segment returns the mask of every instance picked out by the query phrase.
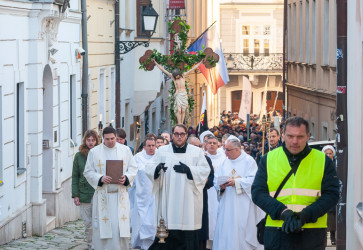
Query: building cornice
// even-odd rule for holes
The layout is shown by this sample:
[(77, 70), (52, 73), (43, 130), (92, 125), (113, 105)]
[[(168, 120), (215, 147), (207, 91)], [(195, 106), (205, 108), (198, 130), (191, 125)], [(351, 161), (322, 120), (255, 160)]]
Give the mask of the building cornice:
[(334, 92), (330, 92), (326, 90), (314, 88), (309, 87), (305, 86), (298, 85), (294, 83), (288, 83), (287, 81), (286, 85), (287, 87), (297, 91), (302, 92), (307, 95), (312, 95), (322, 97), (328, 98), (326, 99), (336, 100), (336, 93)]

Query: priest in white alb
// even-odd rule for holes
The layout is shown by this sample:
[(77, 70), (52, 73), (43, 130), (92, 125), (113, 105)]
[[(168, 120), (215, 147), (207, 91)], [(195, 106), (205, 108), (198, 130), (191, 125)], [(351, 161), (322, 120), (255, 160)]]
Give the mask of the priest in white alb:
[[(116, 133), (115, 129), (109, 126), (103, 130), (103, 143), (95, 147), (89, 152), (84, 172), (84, 175), (88, 182), (95, 190), (93, 198), (92, 216), (93, 230), (92, 242), (95, 250), (104, 250), (129, 249), (130, 227), (130, 205), (127, 187), (132, 185), (134, 178), (137, 173), (137, 167), (129, 147), (116, 143)], [(106, 162), (109, 160), (123, 160), (123, 174), (121, 178), (117, 180), (117, 184), (110, 184), (112, 178), (106, 175)]]
[(225, 151), (227, 158), (218, 168), (215, 172), (214, 184), (218, 194), (219, 201), (218, 213), (213, 243), (213, 250), (224, 250), (228, 249), (239, 250), (263, 249), (263, 246), (258, 243), (257, 238), (257, 233), (256, 224), (264, 217), (264, 213), (252, 202), (251, 195), (251, 187), (257, 170), (257, 166), (255, 160), (243, 151), (241, 149), (241, 144), (238, 138), (234, 136), (230, 136), (226, 141), (225, 147)]
[(135, 155), (135, 160), (138, 167), (138, 172), (135, 178), (132, 188), (129, 189), (130, 200), (131, 204), (131, 225), (132, 231), (131, 244), (132, 248), (141, 249), (149, 249), (153, 242), (155, 237), (156, 231), (155, 208), (154, 196), (152, 193), (152, 182), (147, 177), (145, 173), (145, 164), (151, 159), (155, 153), (156, 147), (156, 142), (154, 137), (146, 137), (143, 145), (143, 150)]
[[(209, 235), (209, 239), (207, 242), (207, 249), (212, 249), (213, 244), (213, 240), (215, 229), (217, 217), (217, 213), (219, 204), (217, 196), (216, 188), (211, 188), (207, 190), (208, 194), (208, 203)], [(218, 142), (217, 138), (213, 135), (208, 134), (204, 139), (206, 146), (207, 151), (207, 155), (211, 160), (215, 172), (226, 158), (224, 151), (218, 151)]]
[(169, 233), (165, 243), (159, 243), (160, 238), (156, 237), (154, 242), (149, 250), (160, 249), (178, 249), (199, 250), (198, 243), (197, 230), (201, 228), (202, 224), (203, 196), (203, 189), (210, 172), (210, 168), (205, 157), (202, 149), (187, 143), (187, 128), (182, 124), (178, 124), (172, 130), (172, 143), (159, 148), (150, 162), (147, 163), (145, 170), (148, 177), (153, 183), (153, 191), (155, 195), (156, 213), (155, 219), (157, 219), (156, 223), (159, 225), (159, 220), (162, 216), (165, 221), (166, 227)]

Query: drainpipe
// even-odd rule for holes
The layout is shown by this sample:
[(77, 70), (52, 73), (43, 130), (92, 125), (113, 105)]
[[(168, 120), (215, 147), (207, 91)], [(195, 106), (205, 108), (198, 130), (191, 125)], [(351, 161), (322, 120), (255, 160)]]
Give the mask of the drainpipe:
[[(340, 181), (340, 198), (337, 205), (337, 233), (336, 237), (337, 243), (337, 250), (341, 250), (346, 249), (346, 218), (347, 186), (348, 162), (348, 130), (347, 123), (348, 119), (347, 114), (347, 42), (347, 0), (336, 0), (337, 20), (337, 50), (341, 52), (339, 57), (337, 57), (337, 67), (336, 71), (337, 75), (337, 90), (336, 107), (337, 121), (336, 119), (337, 131), (336, 141), (337, 149), (337, 170)], [(348, 225), (352, 227), (354, 225)]]
[(82, 23), (82, 47), (85, 51), (85, 54), (83, 55), (82, 74), (82, 92), (81, 96), (82, 100), (82, 133), (83, 135), (86, 131), (88, 127), (87, 121), (88, 121), (87, 117), (88, 113), (88, 105), (87, 101), (88, 97), (88, 50), (87, 29), (87, 17), (86, 0), (81, 0)]
[(115, 112), (116, 112), (115, 116), (116, 124), (116, 128), (120, 128), (121, 127), (121, 123), (120, 114), (121, 113), (120, 108), (120, 50), (119, 45), (120, 37), (119, 22), (119, 18), (120, 12), (119, 14), (120, 9), (119, 4), (119, 0), (116, 0), (115, 3), (115, 65), (116, 69), (115, 86), (115, 92), (116, 90), (115, 99)]
[(283, 29), (283, 74), (282, 78), (283, 92), (283, 119), (285, 120), (287, 119), (286, 114), (286, 51), (287, 53), (286, 46), (287, 27), (287, 0), (284, 0), (284, 10)]

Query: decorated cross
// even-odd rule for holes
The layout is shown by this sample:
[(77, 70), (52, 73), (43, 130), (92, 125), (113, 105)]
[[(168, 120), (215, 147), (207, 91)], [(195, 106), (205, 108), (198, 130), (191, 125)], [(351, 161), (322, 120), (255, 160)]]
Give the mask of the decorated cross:
[(170, 117), (172, 125), (187, 123), (191, 113), (193, 111), (195, 102), (189, 91), (188, 83), (185, 78), (190, 73), (198, 67), (202, 62), (206, 68), (214, 68), (220, 57), (210, 48), (206, 48), (198, 52), (188, 53), (186, 44), (188, 38), (187, 34), (190, 28), (186, 21), (176, 17), (173, 22), (168, 22), (168, 30), (170, 34), (172, 42), (171, 53), (170, 55), (163, 55), (156, 50), (147, 50), (143, 56), (139, 59), (140, 65), (140, 69), (144, 69), (146, 71), (151, 71), (156, 66), (164, 73), (172, 79), (169, 100), (170, 98)]

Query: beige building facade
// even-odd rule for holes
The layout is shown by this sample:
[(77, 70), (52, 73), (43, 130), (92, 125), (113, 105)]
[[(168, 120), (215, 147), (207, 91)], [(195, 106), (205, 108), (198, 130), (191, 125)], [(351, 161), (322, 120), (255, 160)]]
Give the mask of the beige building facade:
[(114, 55), (115, 49), (115, 29), (114, 25), (115, 13), (114, 1), (106, 0), (107, 1), (89, 0), (87, 3), (87, 11), (88, 19), (87, 23), (88, 39), (88, 76), (88, 128), (97, 129), (97, 126), (100, 120), (104, 126), (109, 124), (111, 120), (115, 120), (115, 77), (115, 59)]
[(336, 88), (336, 5), (335, 1), (329, 0), (305, 0), (301, 1), (293, 0), (289, 0), (287, 10), (288, 15), (287, 20), (288, 25), (287, 30), (287, 94), (287, 108), (288, 116), (298, 115), (303, 117), (310, 122), (312, 139), (319, 140), (331, 140), (335, 139), (336, 96), (335, 92)]

